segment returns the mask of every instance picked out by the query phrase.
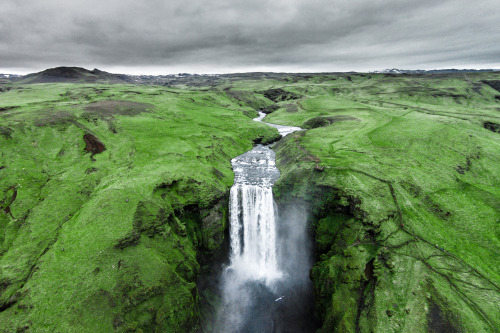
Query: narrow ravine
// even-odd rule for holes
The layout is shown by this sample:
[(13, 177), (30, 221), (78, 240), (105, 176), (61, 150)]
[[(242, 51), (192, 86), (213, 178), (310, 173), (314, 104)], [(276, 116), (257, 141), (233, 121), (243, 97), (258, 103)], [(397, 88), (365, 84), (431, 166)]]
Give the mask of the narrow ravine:
[[(311, 264), (309, 260), (310, 248), (306, 230), (306, 210), (298, 206), (291, 208), (280, 219), (273, 196), (272, 187), (281, 175), (275, 164), (275, 153), (269, 146), (257, 145), (251, 150), (231, 160), (235, 176), (235, 180), (230, 193), (230, 252), (229, 265), (224, 269), (220, 278), (220, 292), (222, 303), (218, 313), (214, 332), (309, 332), (311, 327), (308, 323), (312, 318), (300, 318), (310, 316), (309, 308), (312, 302), (308, 273)], [(283, 136), (303, 129), (296, 127), (267, 124), (276, 128)], [(263, 112), (254, 121), (261, 121), (266, 116)]]

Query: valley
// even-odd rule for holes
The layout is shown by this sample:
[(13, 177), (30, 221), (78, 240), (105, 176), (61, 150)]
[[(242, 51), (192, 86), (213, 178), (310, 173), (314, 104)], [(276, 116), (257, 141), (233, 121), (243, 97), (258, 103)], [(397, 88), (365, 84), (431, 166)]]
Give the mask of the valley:
[[(206, 331), (200, 322), (222, 302), (199, 279), (217, 269), (216, 264), (228, 253), (230, 188), (235, 183), (231, 160), (259, 144), (272, 144), (280, 176), (272, 190), (279, 212), (300, 205), (307, 227), (301, 232), (314, 241), (310, 277), (314, 294), (314, 315), (322, 332), (428, 332), (495, 332), (499, 329), (500, 273), (497, 262), (500, 251), (500, 97), (498, 72), (393, 74), (385, 73), (314, 73), (310, 74), (256, 73), (168, 78), (161, 81), (144, 78), (139, 82), (97, 70), (63, 69), (22, 78), (2, 79), (0, 87), (0, 269), (0, 332), (61, 331), (129, 332), (152, 331), (183, 332)], [(262, 111), (267, 123), (305, 128), (282, 138), (277, 129), (252, 120)]]

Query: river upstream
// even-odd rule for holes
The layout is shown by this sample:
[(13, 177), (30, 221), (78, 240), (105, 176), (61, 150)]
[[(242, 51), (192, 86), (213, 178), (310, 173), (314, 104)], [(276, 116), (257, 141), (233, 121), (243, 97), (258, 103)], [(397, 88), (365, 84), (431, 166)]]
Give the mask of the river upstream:
[[(272, 187), (281, 175), (275, 164), (275, 153), (269, 146), (257, 145), (251, 150), (233, 159), (232, 164), (235, 175), (235, 181), (230, 193), (230, 253), (229, 264), (222, 272), (220, 279), (220, 292), (222, 304), (217, 315), (214, 332), (311, 332), (316, 328), (312, 317), (312, 285), (309, 279), (309, 270), (312, 264), (311, 255), (311, 241), (307, 231), (307, 216), (305, 207), (299, 204), (287, 208), (280, 215), (273, 198)], [(284, 136), (302, 128), (269, 124), (276, 128)], [(266, 116), (263, 112), (254, 121), (261, 121)]]

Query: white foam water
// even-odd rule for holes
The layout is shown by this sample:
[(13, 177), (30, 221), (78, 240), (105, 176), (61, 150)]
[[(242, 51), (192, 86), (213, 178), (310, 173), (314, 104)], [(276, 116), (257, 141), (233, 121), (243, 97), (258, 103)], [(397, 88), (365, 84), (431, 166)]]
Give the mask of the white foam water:
[[(279, 177), (279, 171), (275, 164), (275, 153), (267, 146), (257, 145), (251, 150), (231, 160), (235, 177), (235, 181), (230, 191), (230, 261), (221, 278), (222, 304), (216, 323), (216, 330), (220, 332), (241, 332), (244, 321), (260, 310), (255, 308), (255, 299), (273, 292), (274, 286), (284, 275), (278, 266), (277, 253), (277, 210), (273, 198), (272, 187)], [(268, 124), (278, 129), (283, 136), (302, 129), (295, 127)], [(262, 121), (266, 114), (262, 113), (254, 121)], [(261, 331), (269, 331), (270, 327), (262, 327)]]
[(276, 250), (276, 238), (275, 211), (271, 188), (254, 185), (244, 185), (235, 186), (231, 189), (230, 214), (230, 225), (231, 267), (244, 274), (245, 279), (250, 280), (257, 280), (262, 279), (270, 281), (281, 276), (277, 265)]

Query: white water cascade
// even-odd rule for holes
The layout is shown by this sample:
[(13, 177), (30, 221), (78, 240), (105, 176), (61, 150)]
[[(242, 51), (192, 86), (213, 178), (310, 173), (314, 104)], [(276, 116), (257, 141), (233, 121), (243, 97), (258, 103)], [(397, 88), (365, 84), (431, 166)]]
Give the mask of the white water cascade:
[[(266, 308), (262, 307), (263, 299), (270, 299), (274, 302), (277, 283), (285, 276), (279, 266), (277, 243), (277, 213), (273, 197), (272, 187), (279, 177), (280, 173), (275, 164), (275, 154), (269, 146), (257, 145), (251, 150), (231, 160), (235, 176), (235, 180), (230, 192), (230, 262), (222, 276), (222, 307), (219, 313), (215, 331), (224, 332), (233, 332), (248, 331), (248, 320), (254, 316), (263, 317), (262, 313)], [(302, 129), (295, 127), (268, 124), (278, 129), (283, 136)], [(259, 323), (253, 323), (251, 331), (270, 331), (269, 327), (258, 327)], [(262, 113), (254, 121), (260, 121), (266, 116)], [(272, 321), (264, 320), (262, 325), (267, 325)]]
[[(233, 160), (233, 165), (235, 172), (235, 183), (231, 189), (230, 196), (230, 224), (231, 268), (243, 274), (245, 278), (257, 280), (261, 279), (270, 280), (281, 277), (277, 266), (276, 245), (276, 229), (275, 208), (272, 191), (272, 185), (280, 175), (270, 156), (274, 153), (267, 147), (257, 146), (243, 158)], [(268, 177), (262, 178), (252, 178), (253, 171)], [(256, 170), (248, 170), (248, 168)]]

